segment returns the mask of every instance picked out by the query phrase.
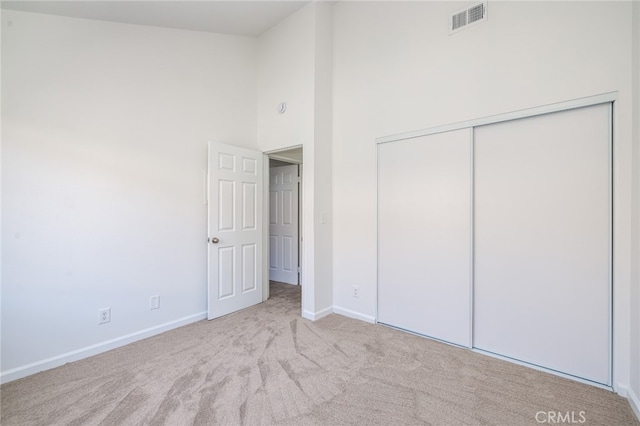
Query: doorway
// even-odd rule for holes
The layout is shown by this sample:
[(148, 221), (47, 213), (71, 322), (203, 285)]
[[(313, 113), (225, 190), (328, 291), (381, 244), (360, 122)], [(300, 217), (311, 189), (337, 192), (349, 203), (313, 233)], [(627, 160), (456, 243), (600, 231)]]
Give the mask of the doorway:
[(269, 298), (269, 284), (264, 280), (269, 278), (269, 190), (269, 162), (273, 159), (275, 167), (283, 163), (296, 166), (295, 182), (297, 233), (295, 240), (298, 244), (290, 256), (296, 262), (294, 283), (301, 286), (304, 281), (304, 268), (296, 266), (303, 264), (302, 229), (302, 146), (292, 147), (277, 151), (261, 152), (227, 144), (210, 142), (209, 147), (206, 186), (208, 213), (208, 242), (207, 265), (208, 319), (213, 319), (254, 305)]
[(267, 247), (267, 252), (269, 281), (278, 282), (293, 285), (300, 285), (302, 281), (302, 246), (303, 242), (302, 233), (302, 180), (303, 168), (302, 164), (303, 152), (302, 145), (273, 152), (267, 153), (269, 160), (269, 195), (266, 199), (268, 204), (266, 211), (269, 227), (269, 235)]

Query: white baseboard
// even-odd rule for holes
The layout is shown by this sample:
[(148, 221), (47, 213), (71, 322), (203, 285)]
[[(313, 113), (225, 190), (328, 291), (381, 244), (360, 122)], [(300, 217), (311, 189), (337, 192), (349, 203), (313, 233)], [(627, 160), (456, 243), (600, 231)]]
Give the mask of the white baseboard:
[(334, 305), (315, 313), (310, 311), (305, 310), (302, 314), (303, 318), (315, 321), (328, 315), (334, 313), (342, 315), (351, 318), (363, 321), (368, 323), (375, 324), (376, 322), (375, 317), (367, 315), (354, 311)]
[(15, 380), (43, 371), (58, 367), (70, 362), (76, 361), (114, 349), (136, 341), (144, 339), (206, 318), (208, 313), (202, 312), (140, 331), (126, 335), (50, 358), (32, 363), (9, 370), (0, 373), (0, 383), (6, 383)]
[(367, 315), (354, 311), (347, 309), (334, 305), (333, 308), (333, 312), (351, 318), (367, 322), (373, 324), (377, 323), (375, 317)]
[(324, 309), (314, 313), (306, 310), (304, 311), (302, 316), (306, 319), (308, 319), (312, 321), (315, 321), (320, 319), (334, 312), (331, 306)]
[(626, 396), (638, 420), (640, 420), (640, 398), (635, 393), (632, 388), (628, 387), (626, 389)]

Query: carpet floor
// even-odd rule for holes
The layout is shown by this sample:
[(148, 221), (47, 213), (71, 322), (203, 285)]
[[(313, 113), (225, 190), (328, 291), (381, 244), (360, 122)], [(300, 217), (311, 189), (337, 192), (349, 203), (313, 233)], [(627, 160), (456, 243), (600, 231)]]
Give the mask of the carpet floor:
[(0, 387), (2, 425), (375, 425), (526, 425), (568, 423), (591, 425), (640, 425), (626, 400), (608, 391), (381, 326), (370, 324), (333, 314), (313, 323), (300, 317), (300, 287), (271, 283), (271, 299), (259, 305), (212, 321), (202, 321), (89, 358), (5, 384)]

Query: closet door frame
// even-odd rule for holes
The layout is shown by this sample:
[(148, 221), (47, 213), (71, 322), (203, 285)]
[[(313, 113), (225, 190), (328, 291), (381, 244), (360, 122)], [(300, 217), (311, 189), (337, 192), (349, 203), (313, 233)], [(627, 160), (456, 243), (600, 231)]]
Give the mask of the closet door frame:
[[(622, 318), (614, 318), (623, 314), (614, 309), (617, 299), (623, 295), (616, 295), (616, 261), (613, 255), (615, 249), (616, 233), (614, 214), (617, 198), (614, 173), (616, 164), (615, 151), (615, 133), (614, 124), (615, 102), (618, 97), (618, 91), (607, 93), (501, 114), (424, 129), (381, 137), (375, 140), (376, 145), (399, 141), (464, 129), (472, 130), (476, 127), (543, 115), (547, 114), (603, 104), (609, 104), (610, 129), (609, 136), (610, 192), (609, 206), (610, 210), (609, 271), (609, 369), (609, 384), (605, 385), (553, 370), (499, 355), (493, 354), (471, 347), (473, 351), (549, 373), (610, 390), (615, 390), (616, 376), (616, 356), (627, 343), (615, 338), (616, 330), (613, 325), (621, 322)], [(473, 191), (472, 190), (471, 211), (472, 220), (470, 240), (473, 248), (475, 231), (473, 226), (474, 210)], [(378, 219), (377, 224), (377, 265), (380, 265), (380, 224)], [(378, 323), (378, 310), (380, 290), (380, 272), (378, 268), (377, 273), (377, 288), (376, 323)], [(472, 272), (470, 317), (473, 322), (473, 262), (471, 266)], [(379, 150), (376, 148), (376, 175), (379, 180)], [(377, 182), (377, 212), (380, 207), (379, 188)], [(473, 334), (471, 334), (471, 341), (473, 346)], [(472, 178), (474, 172), (472, 163)], [(472, 157), (474, 143), (472, 143)]]

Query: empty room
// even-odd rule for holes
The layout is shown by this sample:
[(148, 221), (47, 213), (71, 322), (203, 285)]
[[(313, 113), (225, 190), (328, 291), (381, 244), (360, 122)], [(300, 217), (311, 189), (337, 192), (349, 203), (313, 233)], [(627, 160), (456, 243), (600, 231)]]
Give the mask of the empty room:
[(532, 425), (541, 424), (640, 425), (640, 1), (187, 1), (1, 1), (1, 119), (0, 422), (4, 425)]

